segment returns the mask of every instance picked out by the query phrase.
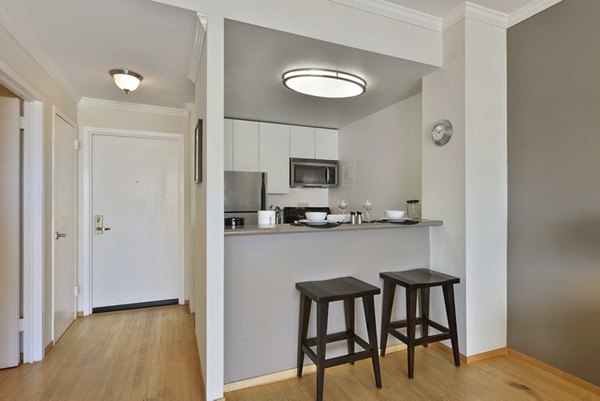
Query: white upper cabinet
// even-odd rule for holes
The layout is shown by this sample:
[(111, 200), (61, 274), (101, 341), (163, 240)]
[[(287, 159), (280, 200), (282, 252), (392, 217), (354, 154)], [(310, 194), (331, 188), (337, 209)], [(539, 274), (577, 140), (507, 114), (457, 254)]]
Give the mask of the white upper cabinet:
[(290, 137), (290, 126), (281, 124), (263, 123), (259, 123), (259, 171), (267, 171), (267, 185), (268, 193), (280, 194), (289, 193), (289, 159)]
[(233, 170), (233, 120), (229, 119), (225, 119), (224, 122), (224, 170), (229, 171)]
[(333, 129), (329, 129), (315, 128), (315, 158), (318, 159), (334, 160), (338, 160), (338, 130)]
[(232, 145), (233, 149), (232, 156), (232, 169), (235, 171), (259, 171), (259, 122), (239, 120), (233, 120), (233, 136)]
[(290, 138), (289, 157), (296, 158), (304, 158), (315, 159), (315, 128), (298, 126), (290, 126)]

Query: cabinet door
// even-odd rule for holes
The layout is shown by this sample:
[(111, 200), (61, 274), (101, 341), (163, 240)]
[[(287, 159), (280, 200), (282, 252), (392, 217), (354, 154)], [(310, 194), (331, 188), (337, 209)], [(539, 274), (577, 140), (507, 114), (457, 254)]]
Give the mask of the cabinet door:
[(224, 122), (224, 170), (229, 171), (233, 170), (233, 120), (229, 119), (225, 119)]
[(334, 160), (338, 160), (338, 130), (331, 129), (327, 129), (315, 128), (315, 158), (318, 159)]
[(290, 157), (297, 158), (306, 158), (315, 159), (315, 128), (298, 126), (290, 126)]
[(259, 126), (258, 122), (238, 120), (233, 120), (233, 158), (232, 162), (234, 171), (259, 171), (258, 142), (259, 144)]
[(259, 123), (259, 165), (260, 171), (267, 171), (267, 187), (268, 193), (275, 193), (280, 194), (289, 192), (289, 126), (281, 124), (263, 123)]

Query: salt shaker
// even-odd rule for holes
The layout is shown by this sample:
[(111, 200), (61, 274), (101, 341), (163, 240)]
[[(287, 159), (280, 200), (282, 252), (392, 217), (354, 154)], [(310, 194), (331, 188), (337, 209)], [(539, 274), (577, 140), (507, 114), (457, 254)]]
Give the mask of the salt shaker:
[(351, 224), (356, 224), (356, 216), (355, 212), (351, 212), (350, 215), (351, 213)]
[(362, 216), (362, 212), (356, 212), (356, 223), (358, 224), (362, 224), (363, 221)]

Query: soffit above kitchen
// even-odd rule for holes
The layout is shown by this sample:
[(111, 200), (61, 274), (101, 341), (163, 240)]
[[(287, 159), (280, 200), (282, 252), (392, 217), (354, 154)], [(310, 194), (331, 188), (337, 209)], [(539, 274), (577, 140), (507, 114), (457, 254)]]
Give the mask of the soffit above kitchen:
[[(436, 67), (283, 32), (234, 21), (227, 20), (225, 24), (225, 116), (234, 118), (276, 122), (281, 123), (336, 128), (342, 127), (421, 92), (421, 78), (433, 71)], [(330, 99), (304, 95), (287, 89), (282, 83), (282, 74), (289, 70), (307, 67), (333, 69), (358, 75), (367, 81), (367, 91), (360, 96), (342, 99)]]
[[(387, 0), (383, 1), (379, 0), (372, 1), (372, 3), (389, 3), (408, 8), (442, 18), (446, 16), (455, 9), (463, 4), (465, 0)], [(509, 15), (524, 7), (528, 6), (534, 3), (540, 3), (540, 0), (471, 0), (470, 3), (496, 11), (505, 14)], [(351, 3), (365, 3), (362, 1), (350, 0)], [(545, 4), (550, 2), (548, 0), (544, 0)]]
[[(177, 108), (185, 108), (185, 103), (194, 102), (194, 85), (188, 78), (188, 74), (198, 18), (194, 12), (146, 0), (63, 0), (57, 1), (35, 0), (1, 0), (2, 6), (10, 12), (43, 58), (42, 63), (69, 84), (75, 96)], [(117, 87), (109, 73), (113, 68), (126, 68), (142, 74), (144, 78), (139, 89), (127, 95)]]

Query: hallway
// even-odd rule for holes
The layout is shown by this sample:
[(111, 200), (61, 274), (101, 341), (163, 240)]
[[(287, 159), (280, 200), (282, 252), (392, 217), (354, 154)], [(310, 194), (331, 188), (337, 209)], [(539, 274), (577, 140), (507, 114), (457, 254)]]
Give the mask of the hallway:
[(85, 401), (136, 400), (142, 401), (161, 400), (179, 401), (202, 400), (201, 370), (195, 341), (193, 317), (184, 306), (163, 307), (97, 314), (76, 320), (71, 327), (49, 352), (43, 362), (32, 364), (23, 364), (17, 368), (0, 370), (0, 401), (69, 400)]

